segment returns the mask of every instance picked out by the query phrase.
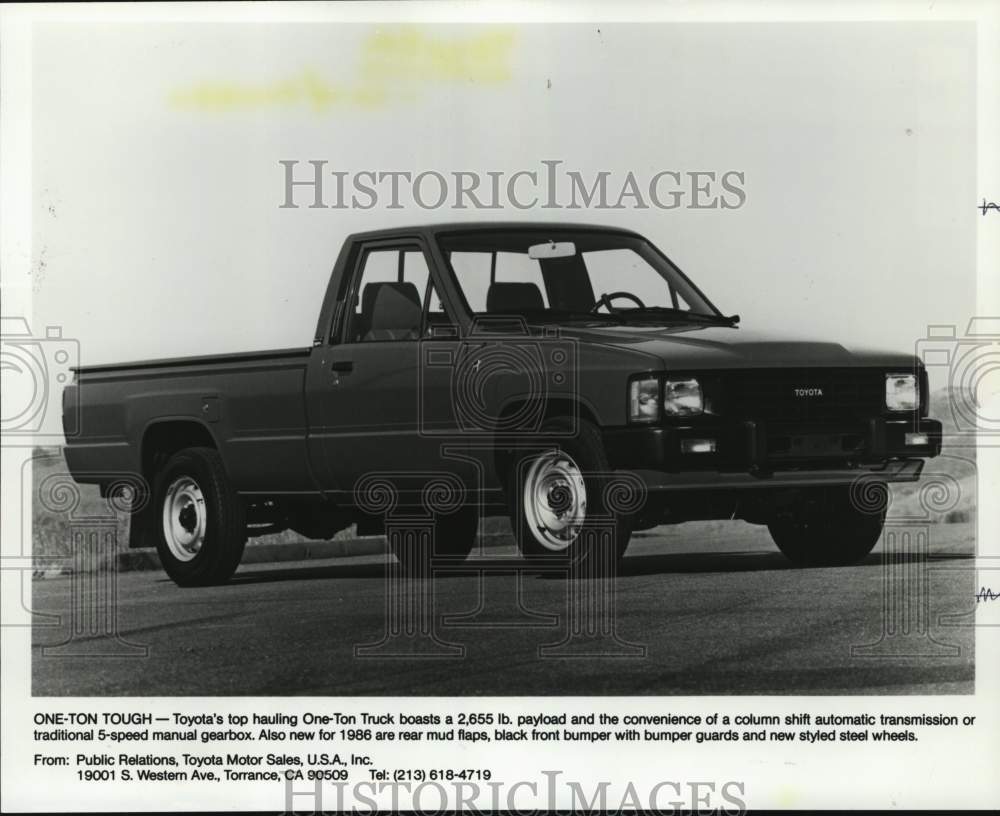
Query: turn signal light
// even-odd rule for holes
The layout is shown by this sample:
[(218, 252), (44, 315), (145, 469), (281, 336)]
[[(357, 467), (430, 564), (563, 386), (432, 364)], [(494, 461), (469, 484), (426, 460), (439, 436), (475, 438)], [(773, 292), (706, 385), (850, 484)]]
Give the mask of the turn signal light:
[(714, 453), (716, 450), (716, 439), (685, 439), (681, 441), (681, 449), (682, 453), (687, 454)]

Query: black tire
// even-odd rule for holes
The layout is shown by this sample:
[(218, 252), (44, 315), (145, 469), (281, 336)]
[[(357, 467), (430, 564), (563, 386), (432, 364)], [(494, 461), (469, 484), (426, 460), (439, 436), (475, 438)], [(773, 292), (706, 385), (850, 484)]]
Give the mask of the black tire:
[[(154, 493), (154, 519), (156, 547), (161, 563), (169, 577), (179, 586), (186, 587), (217, 585), (227, 582), (240, 563), (246, 541), (246, 528), (243, 502), (232, 489), (221, 457), (215, 449), (203, 447), (191, 447), (176, 453), (156, 475)], [(200, 543), (185, 546), (181, 540), (189, 535)], [(176, 532), (168, 543), (167, 518)], [(172, 511), (168, 514), (164, 504), (172, 502)]]
[[(534, 440), (511, 451), (506, 483), (506, 494), (511, 522), (517, 544), (522, 556), (528, 560), (561, 563), (580, 563), (592, 556), (593, 540), (574, 539), (562, 550), (553, 549), (553, 541), (547, 546), (539, 537), (546, 538), (545, 528), (534, 524), (525, 494), (527, 485), (534, 483), (532, 469), (546, 458), (567, 454), (582, 476), (586, 492), (586, 501), (583, 525), (613, 523), (613, 559), (618, 560), (624, 556), (631, 536), (631, 520), (626, 514), (614, 512), (606, 506), (605, 495), (611, 471), (601, 435), (594, 425), (584, 420), (578, 420), (576, 434), (569, 435), (571, 419), (554, 419), (545, 424), (536, 445)], [(557, 506), (550, 498), (548, 509)]]
[(452, 513), (439, 515), (435, 520), (434, 553), (421, 549), (403, 551), (404, 547), (415, 544), (418, 549), (421, 545), (419, 541), (403, 543), (393, 540), (388, 543), (394, 556), (406, 572), (426, 573), (426, 563), (429, 557), (434, 561), (448, 560), (452, 561), (466, 559), (475, 544), (479, 525), (479, 516), (478, 509), (474, 507), (464, 507)]
[(887, 503), (884, 494), (860, 508), (852, 499), (850, 489), (846, 487), (836, 487), (803, 492), (801, 501), (789, 512), (767, 524), (772, 537), (781, 552), (797, 566), (812, 567), (847, 566), (857, 564), (873, 550), (882, 533)]

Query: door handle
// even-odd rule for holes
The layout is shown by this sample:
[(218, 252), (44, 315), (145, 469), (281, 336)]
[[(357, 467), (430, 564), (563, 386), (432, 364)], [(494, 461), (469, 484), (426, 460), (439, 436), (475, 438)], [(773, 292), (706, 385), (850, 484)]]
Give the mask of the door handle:
[(335, 372), (345, 373), (349, 373), (353, 371), (353, 361), (334, 361), (331, 366), (331, 370)]

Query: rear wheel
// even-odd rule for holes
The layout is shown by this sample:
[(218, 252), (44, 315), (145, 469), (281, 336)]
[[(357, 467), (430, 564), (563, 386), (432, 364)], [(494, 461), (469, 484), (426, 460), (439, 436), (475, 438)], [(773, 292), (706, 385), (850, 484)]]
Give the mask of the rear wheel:
[(606, 495), (610, 469), (600, 434), (592, 424), (581, 419), (577, 433), (569, 435), (569, 420), (553, 420), (544, 426), (541, 440), (530, 448), (517, 448), (508, 476), (507, 495), (512, 524), (519, 549), (528, 560), (562, 560), (568, 563), (579, 561), (589, 556), (599, 536), (580, 536), (585, 527), (604, 527), (612, 536), (613, 558), (623, 557), (629, 541), (631, 529), (628, 517), (607, 506)]
[(863, 506), (852, 500), (850, 489), (846, 487), (827, 488), (803, 492), (802, 498), (791, 511), (771, 521), (768, 526), (772, 537), (781, 552), (795, 564), (801, 566), (846, 566), (858, 563), (870, 553), (877, 543), (883, 529), (887, 499), (886, 489), (882, 486), (870, 492)]
[(156, 477), (155, 506), (158, 511), (156, 530), (156, 547), (161, 563), (169, 577), (180, 586), (204, 586), (225, 583), (239, 566), (246, 540), (246, 530), (242, 500), (232, 490), (220, 455), (214, 448), (196, 447), (182, 450), (171, 458)]

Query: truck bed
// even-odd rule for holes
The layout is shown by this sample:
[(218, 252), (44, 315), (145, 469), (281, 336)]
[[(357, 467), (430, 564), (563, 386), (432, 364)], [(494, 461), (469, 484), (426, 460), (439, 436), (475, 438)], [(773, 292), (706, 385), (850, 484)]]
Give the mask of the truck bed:
[[(195, 423), (224, 455), (236, 488), (249, 493), (260, 487), (260, 478), (277, 476), (293, 490), (314, 490), (306, 447), (307, 428), (304, 391), (310, 348), (298, 348), (150, 360), (77, 367), (75, 382), (64, 391), (64, 413), (77, 416), (79, 432), (67, 438), (66, 461), (78, 482), (103, 483), (144, 473), (142, 448), (150, 434), (169, 435), (174, 426)], [(268, 468), (260, 468), (261, 461), (268, 461)]]

